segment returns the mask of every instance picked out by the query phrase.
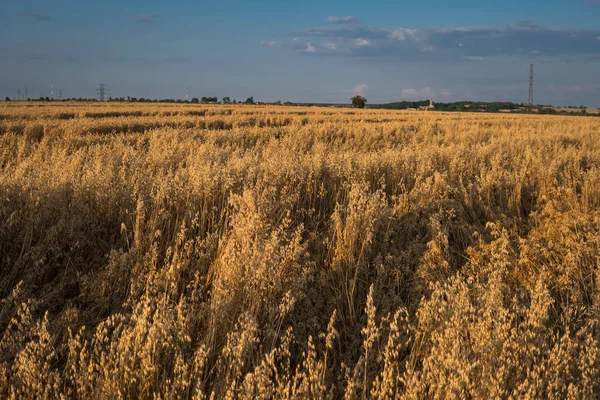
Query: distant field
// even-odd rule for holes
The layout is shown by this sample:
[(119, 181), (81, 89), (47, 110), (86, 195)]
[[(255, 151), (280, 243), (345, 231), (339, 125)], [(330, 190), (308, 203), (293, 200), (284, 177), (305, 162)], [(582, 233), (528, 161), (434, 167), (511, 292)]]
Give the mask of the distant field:
[(10, 103), (0, 105), (0, 398), (246, 398), (596, 398), (600, 397), (600, 118), (504, 114), (422, 112), (263, 106), (88, 103)]

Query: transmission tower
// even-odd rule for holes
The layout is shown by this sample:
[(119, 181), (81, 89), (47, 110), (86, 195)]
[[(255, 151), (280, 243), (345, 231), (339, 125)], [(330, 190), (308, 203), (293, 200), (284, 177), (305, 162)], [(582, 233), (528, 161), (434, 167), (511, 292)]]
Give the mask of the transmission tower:
[(101, 83), (98, 87), (96, 91), (96, 93), (99, 99), (99, 101), (105, 101), (105, 97), (109, 92), (109, 91), (105, 84)]
[(186, 87), (186, 98), (185, 96), (186, 103), (188, 100), (189, 89), (187, 85)]
[(51, 98), (53, 101), (54, 97), (54, 93), (55, 85), (54, 80), (52, 80), (51, 87)]
[(59, 89), (59, 99), (62, 100), (63, 96), (63, 90), (61, 89)]
[(530, 66), (530, 72), (529, 91), (529, 95), (528, 104), (530, 109), (534, 108), (533, 107), (534, 99), (534, 66), (532, 63)]
[(25, 87), (25, 100), (26, 100), (30, 99), (28, 97), (28, 89), (29, 88)]

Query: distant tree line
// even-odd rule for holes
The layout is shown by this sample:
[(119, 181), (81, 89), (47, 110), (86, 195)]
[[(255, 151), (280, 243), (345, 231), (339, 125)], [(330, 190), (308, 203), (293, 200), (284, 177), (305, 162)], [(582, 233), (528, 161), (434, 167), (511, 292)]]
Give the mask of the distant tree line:
[[(170, 103), (209, 104), (219, 103), (218, 97), (212, 97), (192, 98), (191, 100), (173, 99), (150, 99), (141, 97), (141, 98), (128, 96), (126, 97), (109, 97), (106, 101), (115, 102), (124, 102), (147, 103)], [(57, 99), (52, 99), (49, 97), (41, 97), (37, 98), (29, 98), (25, 101), (61, 102), (72, 101), (79, 102), (99, 102), (98, 98), (79, 98)], [(252, 95), (244, 101), (233, 100), (228, 96), (222, 98), (221, 103), (230, 104), (256, 104)], [(5, 101), (11, 101), (10, 97), (6, 95)], [(273, 104), (282, 104), (281, 100)], [(289, 102), (285, 104), (292, 105)]]
[[(498, 112), (501, 110), (518, 110), (522, 108), (522, 105), (509, 102), (472, 102), (462, 101), (464, 102), (442, 103), (435, 103), (435, 111), (475, 111)], [(391, 109), (418, 109), (421, 107), (426, 107), (430, 105), (430, 100), (424, 100), (420, 101), (404, 101), (371, 106), (374, 108)]]
[[(529, 110), (528, 105), (509, 102), (482, 102), (460, 101), (449, 103), (435, 103), (435, 108), (431, 111), (454, 112), (484, 112), (493, 113), (509, 111), (515, 113), (528, 113), (548, 115), (569, 115), (596, 116), (600, 117), (600, 113), (589, 113), (584, 105), (578, 107), (570, 106), (558, 110), (550, 105), (535, 105), (535, 110)], [(194, 98), (190, 100), (174, 99), (155, 99), (128, 97), (110, 97), (106, 100), (113, 102), (159, 103), (204, 104), (210, 104), (219, 103), (218, 97), (210, 97)], [(384, 104), (376, 104), (368, 106), (370, 108), (400, 110), (418, 109), (430, 106), (430, 99), (420, 101), (403, 101)], [(48, 97), (28, 98), (27, 101), (58, 102), (100, 102), (95, 98), (82, 98), (52, 99)], [(307, 103), (277, 102), (269, 104), (292, 106), (324, 106), (328, 107), (335, 106), (347, 107), (347, 105), (339, 104)], [(231, 100), (227, 95), (221, 99), (221, 103), (228, 104), (266, 104), (259, 102), (255, 102), (253, 95), (244, 101)], [(351, 98), (352, 108), (367, 108), (367, 98), (358, 95)], [(11, 101), (10, 97), (6, 95), (5, 102)]]
[[(459, 101), (461, 102), (443, 103), (435, 103), (435, 108), (431, 111), (452, 112), (479, 112), (496, 113), (509, 111), (515, 113), (529, 113), (555, 115), (595, 115), (593, 114), (588, 114), (586, 108), (582, 106), (568, 110), (558, 110), (548, 105), (536, 105), (534, 110), (529, 110), (528, 105), (509, 102), (481, 102)], [(405, 101), (383, 104), (371, 105), (370, 108), (401, 110), (417, 109), (429, 106), (431, 100), (423, 100), (421, 101)], [(580, 111), (574, 111), (578, 108)], [(600, 114), (594, 114), (599, 116)]]

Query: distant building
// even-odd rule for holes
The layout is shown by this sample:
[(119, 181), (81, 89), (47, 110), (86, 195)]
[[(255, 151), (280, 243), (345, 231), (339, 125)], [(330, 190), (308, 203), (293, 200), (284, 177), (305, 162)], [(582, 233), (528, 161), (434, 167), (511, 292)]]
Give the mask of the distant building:
[(422, 111), (427, 111), (435, 109), (435, 106), (433, 100), (430, 100), (430, 102), (429, 106), (421, 106), (419, 109)]

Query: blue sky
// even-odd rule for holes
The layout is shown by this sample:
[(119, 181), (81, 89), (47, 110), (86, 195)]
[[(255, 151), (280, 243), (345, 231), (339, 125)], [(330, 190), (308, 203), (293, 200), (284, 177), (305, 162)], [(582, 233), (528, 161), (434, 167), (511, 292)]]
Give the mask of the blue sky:
[(445, 0), (413, 1), (248, 1), (230, 0), (226, 2), (183, 1), (117, 1), (87, 2), (71, 0), (0, 0), (0, 97), (12, 96), (27, 86), (30, 97), (49, 96), (51, 81), (68, 97), (93, 97), (97, 83), (104, 82), (115, 96), (166, 98), (184, 98), (187, 85), (191, 97), (226, 96), (242, 100), (249, 96), (265, 101), (348, 102), (352, 94), (364, 94), (370, 103), (431, 98), (438, 101), (473, 100), (527, 102), (529, 65), (534, 62), (536, 71), (536, 101), (543, 104), (600, 106), (600, 0), (505, 0), (501, 2), (465, 0), (457, 3)]

